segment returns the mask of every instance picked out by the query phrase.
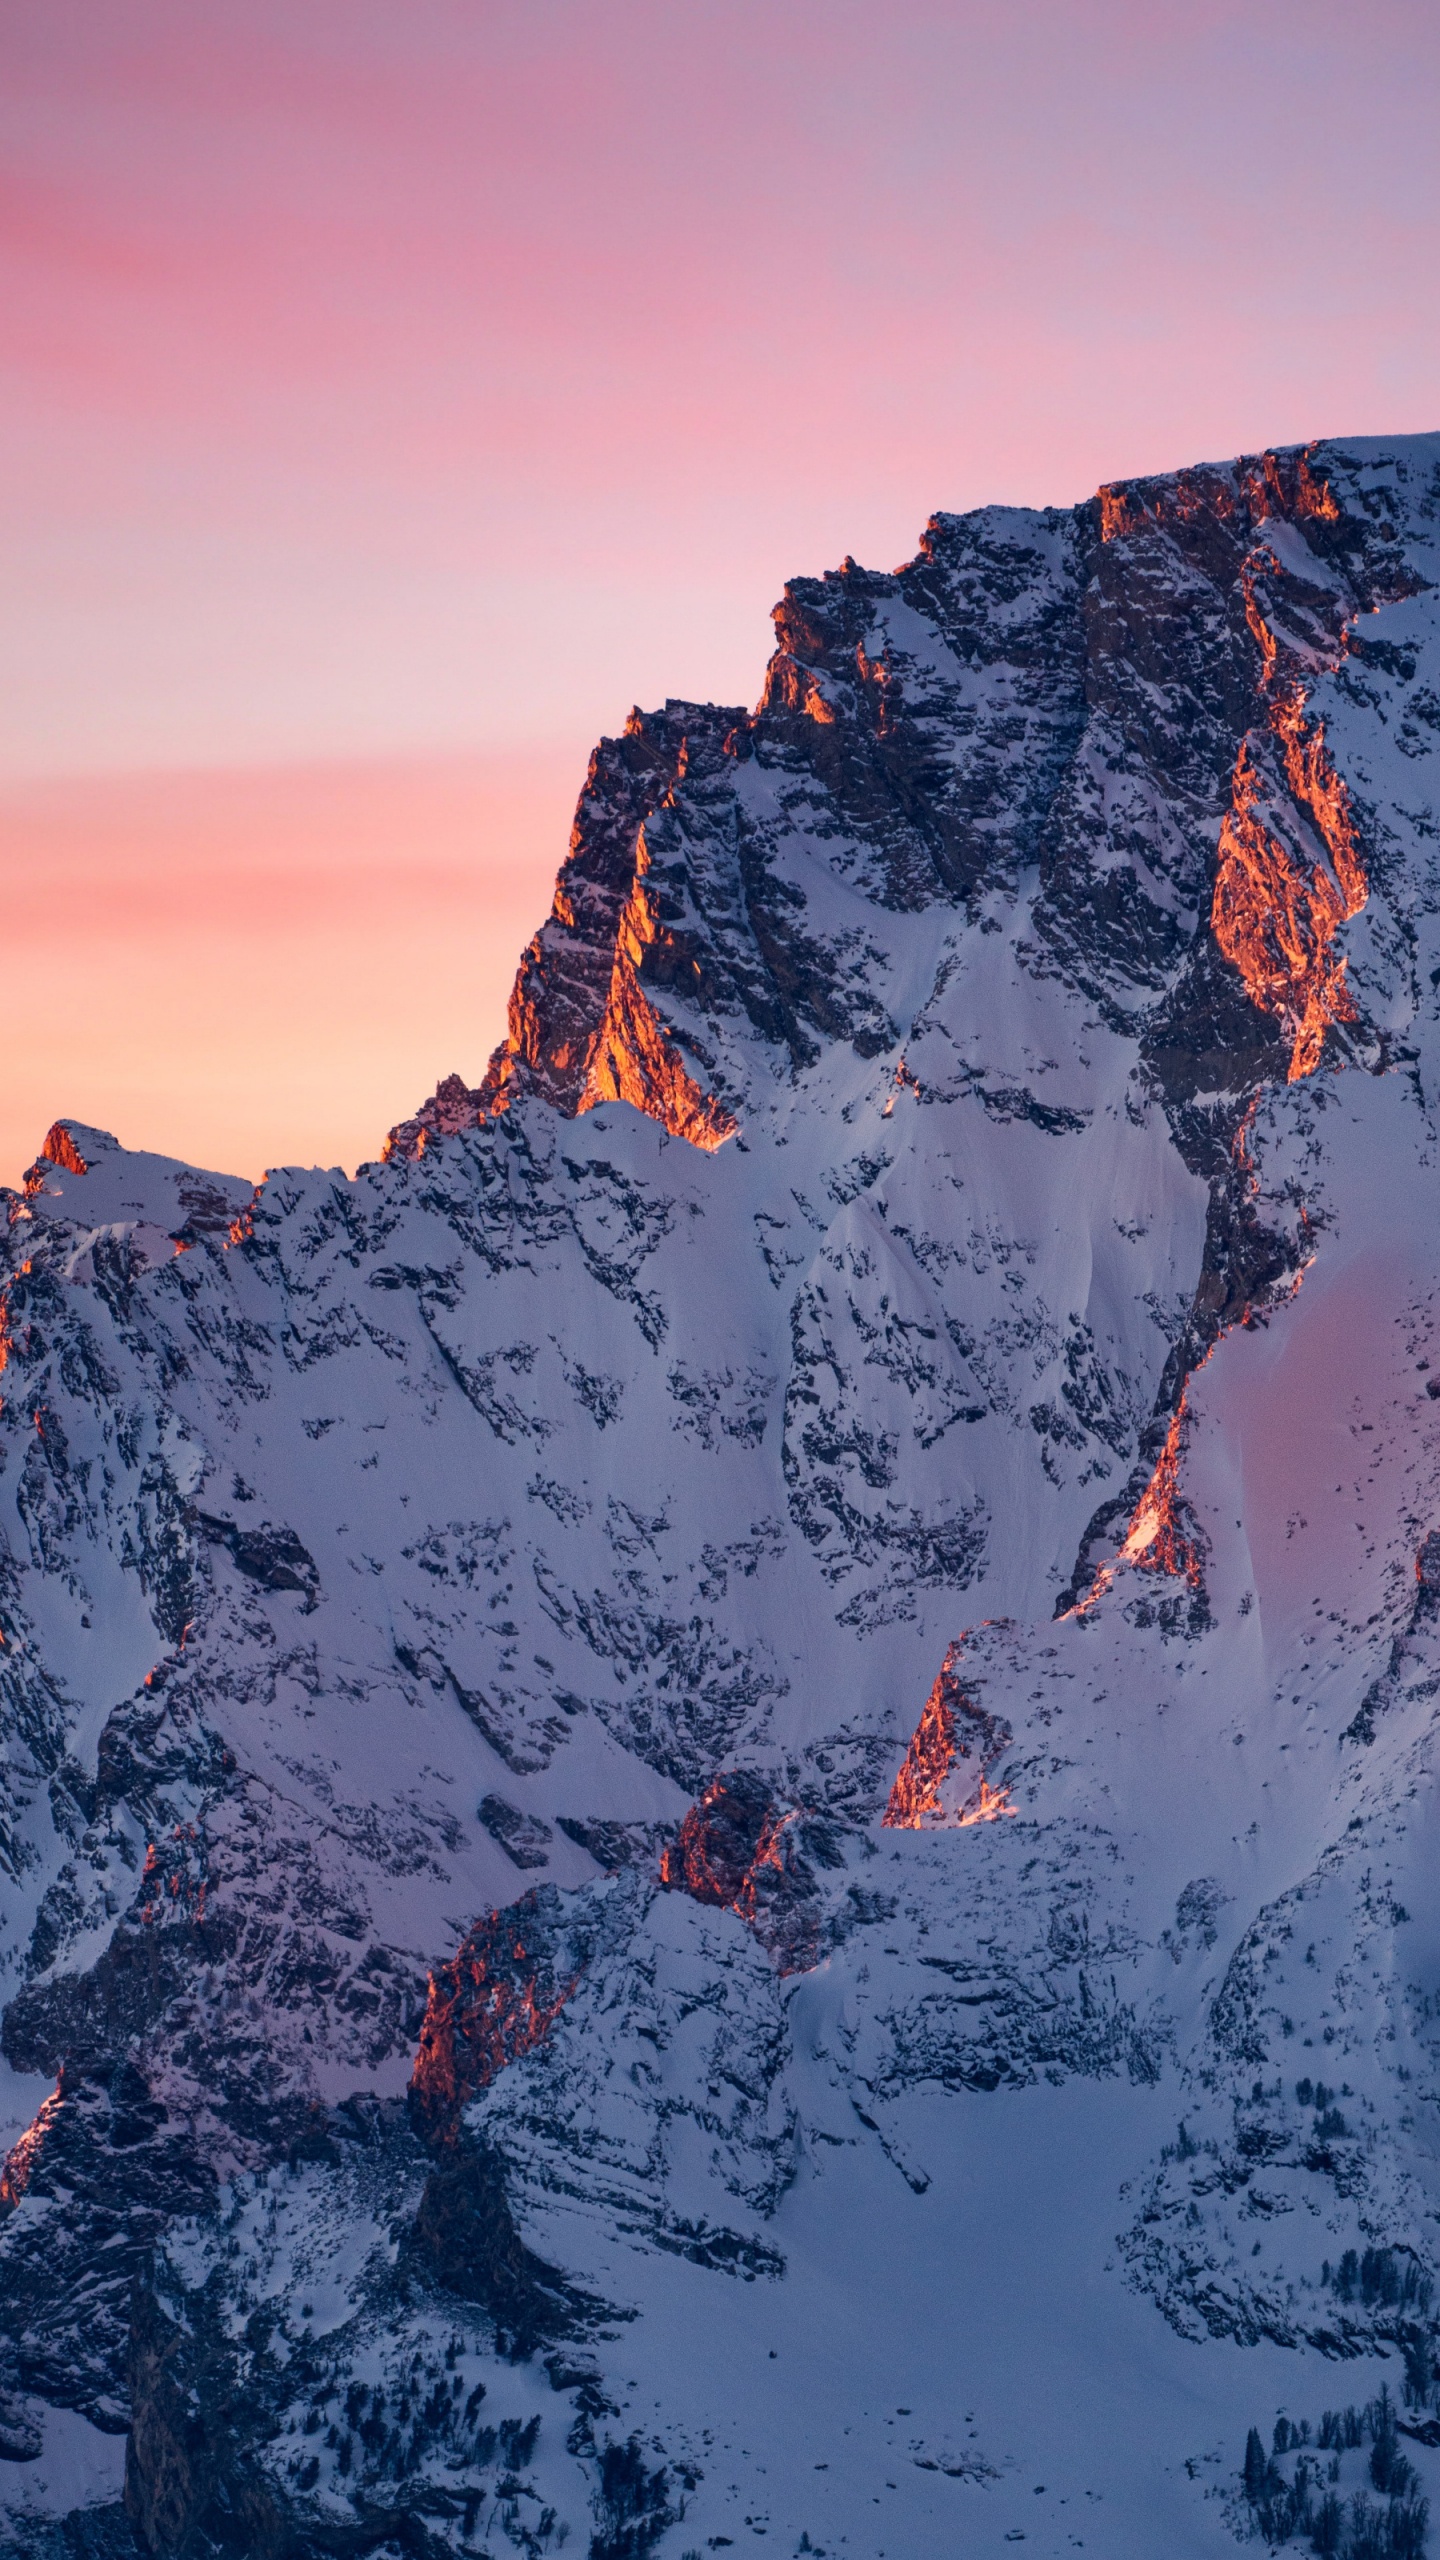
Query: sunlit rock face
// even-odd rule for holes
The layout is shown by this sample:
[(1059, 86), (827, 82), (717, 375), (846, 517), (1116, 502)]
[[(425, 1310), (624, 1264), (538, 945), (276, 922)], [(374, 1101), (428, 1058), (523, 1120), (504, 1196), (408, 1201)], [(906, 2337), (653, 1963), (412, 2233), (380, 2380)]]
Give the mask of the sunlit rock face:
[[(1363, 2491), (1399, 2551), (1435, 2461), (1439, 1932), (1432, 1731), (1439, 1690), (1440, 437), (1276, 453), (1108, 489), (1081, 508), (934, 518), (912, 563), (794, 583), (757, 710), (670, 703), (596, 749), (549, 916), (520, 962), (506, 1040), (476, 1082), (452, 1073), (354, 1177), (282, 1169), (254, 1190), (57, 1120), (8, 1212), (0, 1316), (0, 1955), (10, 2147), (0, 2206), (0, 2552), (217, 2554), (791, 2552), (1205, 2552)], [(1382, 2378), (1410, 2436), (1407, 2487), (1383, 2419), (1309, 2485), (1272, 2429), (1375, 2400)]]

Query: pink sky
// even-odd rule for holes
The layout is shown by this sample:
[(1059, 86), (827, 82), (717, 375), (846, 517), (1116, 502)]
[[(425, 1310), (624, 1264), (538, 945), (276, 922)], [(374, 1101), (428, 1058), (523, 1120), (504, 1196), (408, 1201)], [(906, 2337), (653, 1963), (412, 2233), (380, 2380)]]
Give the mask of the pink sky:
[(6, 313), (0, 410), (0, 887), (10, 928), (11, 1031), (0, 1088), (0, 1175), (12, 1178), (57, 1110), (107, 1121), (126, 1139), (254, 1170), (283, 1159), (355, 1162), (451, 1066), (479, 1074), (519, 943), (543, 910), (592, 737), (665, 693), (754, 698), (782, 579), (844, 556), (893, 565), (934, 507), (1081, 498), (1101, 479), (1302, 436), (1440, 426), (1437, 229), (1440, 18), (1432, 5), (1042, 0), (316, 0), (12, 0), (0, 16), (0, 291)]

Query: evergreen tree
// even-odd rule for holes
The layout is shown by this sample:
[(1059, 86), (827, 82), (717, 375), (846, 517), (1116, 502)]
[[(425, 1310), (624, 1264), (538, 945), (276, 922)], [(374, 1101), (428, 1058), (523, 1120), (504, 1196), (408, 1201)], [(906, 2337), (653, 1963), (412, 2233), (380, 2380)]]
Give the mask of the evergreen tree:
[(1321, 2560), (1335, 2560), (1342, 2547), (1343, 2525), (1343, 2508), (1340, 2500), (1332, 2490), (1325, 2494), (1315, 2512), (1312, 2524), (1312, 2543), (1314, 2551), (1321, 2556)]
[(1399, 2455), (1394, 2411), (1387, 2386), (1382, 2385), (1381, 2392), (1371, 2411), (1373, 2441), (1369, 2466), (1372, 2485), (1384, 2494), (1391, 2491), (1397, 2462), (1404, 2462)]
[(1309, 2526), (1309, 2540), (1320, 2555), (1320, 2560), (1337, 2560), (1345, 2528), (1345, 2510), (1332, 2488), (1327, 2488)]
[(1422, 2560), (1428, 2535), (1429, 2502), (1421, 2498), (1392, 2506), (1390, 2514), (1390, 2552), (1393, 2560)]
[(1432, 2381), (1431, 2356), (1427, 2345), (1421, 2336), (1411, 2334), (1404, 2342), (1405, 2377), (1404, 2394), (1407, 2405), (1412, 2409), (1421, 2409), (1426, 2405)]
[(1361, 2491), (1350, 2501), (1348, 2542), (1344, 2545), (1346, 2560), (1387, 2560), (1388, 2518), (1386, 2511), (1375, 2508), (1370, 2499)]

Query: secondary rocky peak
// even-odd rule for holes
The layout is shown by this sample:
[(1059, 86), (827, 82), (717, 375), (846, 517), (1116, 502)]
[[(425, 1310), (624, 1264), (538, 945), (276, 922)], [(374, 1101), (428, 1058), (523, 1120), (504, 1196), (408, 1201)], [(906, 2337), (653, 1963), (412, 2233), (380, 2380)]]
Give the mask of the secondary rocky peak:
[(394, 1126), (387, 1136), (383, 1151), (384, 1160), (400, 1159), (412, 1162), (423, 1154), (427, 1145), (436, 1139), (455, 1135), (479, 1125), (482, 1115), (480, 1094), (468, 1087), (457, 1071), (441, 1080), (435, 1091), (411, 1118)]
[(592, 756), (550, 913), (521, 962), (509, 1003), (508, 1031), (479, 1087), (471, 1090), (452, 1075), (415, 1117), (389, 1133), (386, 1156), (414, 1157), (435, 1136), (452, 1134), (506, 1111), (518, 1096), (535, 1093), (568, 1118), (607, 1100), (627, 1100), (690, 1142), (713, 1148), (734, 1132), (735, 1120), (692, 1076), (640, 979), (645, 969), (661, 981), (683, 964), (661, 922), (645, 829), (684, 778), (711, 769), (745, 714), (671, 702), (656, 716), (632, 711), (622, 737), (603, 741)]
[(56, 1120), (51, 1126), (42, 1142), (39, 1155), (24, 1177), (24, 1190), (31, 1195), (44, 1186), (47, 1168), (58, 1167), (80, 1177), (88, 1173), (90, 1164), (77, 1145), (70, 1123)]

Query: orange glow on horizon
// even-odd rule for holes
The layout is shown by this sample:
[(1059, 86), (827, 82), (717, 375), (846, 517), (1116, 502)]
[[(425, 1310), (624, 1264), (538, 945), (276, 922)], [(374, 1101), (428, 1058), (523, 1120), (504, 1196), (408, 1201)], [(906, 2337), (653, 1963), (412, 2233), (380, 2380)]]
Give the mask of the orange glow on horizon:
[(43, 992), (8, 1051), (0, 1098), (0, 1178), (17, 1186), (56, 1116), (112, 1130), (122, 1143), (257, 1180), (273, 1164), (355, 1164), (379, 1156), (386, 1131), (458, 1062), (477, 1083), (503, 1028), (517, 958), (550, 903), (591, 741), (583, 736), (539, 752), (228, 771), (93, 775), (65, 783), (0, 785), (0, 903), (16, 982)]

